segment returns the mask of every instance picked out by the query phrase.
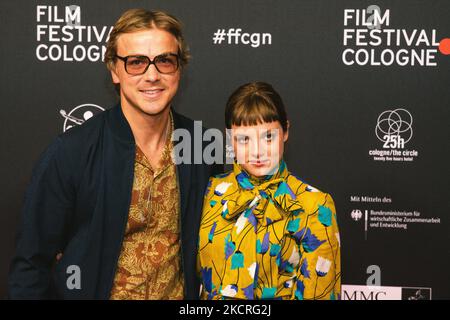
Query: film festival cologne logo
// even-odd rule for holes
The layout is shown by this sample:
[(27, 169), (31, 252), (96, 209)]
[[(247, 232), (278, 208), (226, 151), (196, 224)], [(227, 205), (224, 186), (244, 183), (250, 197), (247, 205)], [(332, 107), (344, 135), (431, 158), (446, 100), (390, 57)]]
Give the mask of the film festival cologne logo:
[(391, 18), (391, 9), (382, 10), (378, 5), (371, 5), (364, 9), (354, 9), (350, 8), (344, 9), (343, 20), (343, 49), (341, 57), (342, 63), (347, 66), (360, 67), (360, 66), (383, 67), (397, 66), (404, 67), (436, 67), (438, 63), (437, 59), (438, 51), (443, 55), (450, 55), (450, 38), (444, 38), (438, 35), (439, 30), (433, 29), (422, 29), (414, 26), (414, 22), (410, 23), (407, 28), (393, 28)]
[(36, 5), (36, 36), (37, 44), (35, 53), (38, 61), (63, 62), (78, 62), (87, 61), (94, 62), (103, 61), (106, 48), (105, 44), (113, 27), (109, 26), (86, 25), (82, 24), (82, 14), (81, 7), (76, 5), (64, 6)]

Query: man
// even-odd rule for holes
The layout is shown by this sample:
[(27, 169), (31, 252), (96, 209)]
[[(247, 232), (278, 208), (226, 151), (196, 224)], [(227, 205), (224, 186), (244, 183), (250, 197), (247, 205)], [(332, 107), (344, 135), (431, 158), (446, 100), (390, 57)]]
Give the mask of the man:
[(108, 41), (105, 60), (120, 96), (120, 104), (58, 137), (48, 148), (35, 168), (26, 196), (23, 212), (23, 222), (9, 278), (9, 298), (120, 299), (197, 299), (199, 292), (199, 284), (195, 273), (197, 240), (203, 193), (210, 175), (221, 169), (203, 164), (175, 164), (171, 157), (173, 146), (170, 137), (175, 129), (184, 129), (193, 133), (193, 121), (171, 111), (171, 103), (177, 91), (182, 70), (189, 59), (179, 20), (165, 13), (133, 9), (124, 13), (115, 24)]

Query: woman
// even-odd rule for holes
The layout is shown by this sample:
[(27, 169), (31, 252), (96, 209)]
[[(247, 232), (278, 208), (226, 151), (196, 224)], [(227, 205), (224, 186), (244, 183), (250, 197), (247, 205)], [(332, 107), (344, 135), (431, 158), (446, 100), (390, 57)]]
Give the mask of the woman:
[(289, 124), (281, 97), (268, 83), (254, 82), (239, 87), (230, 97), (227, 103), (225, 115), (227, 129), (231, 129), (231, 136), (235, 160), (232, 171), (210, 179), (205, 196), (199, 237), (198, 268), (202, 281), (202, 299), (340, 299), (340, 243), (334, 204), (331, 196), (308, 185), (289, 172), (283, 159), (284, 145), (288, 138)]

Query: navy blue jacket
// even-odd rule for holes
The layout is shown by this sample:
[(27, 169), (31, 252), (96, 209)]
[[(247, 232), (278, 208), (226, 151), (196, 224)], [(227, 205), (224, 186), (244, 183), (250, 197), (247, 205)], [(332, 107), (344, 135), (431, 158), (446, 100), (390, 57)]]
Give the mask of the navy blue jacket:
[[(18, 236), (16, 254), (11, 265), (8, 284), (9, 298), (16, 299), (109, 299), (127, 222), (134, 175), (135, 141), (130, 127), (119, 105), (57, 137), (44, 153), (34, 169), (31, 181), (26, 193), (21, 226)], [(185, 279), (185, 299), (198, 299), (199, 283), (195, 270), (199, 223), (201, 215), (203, 195), (210, 176), (219, 172), (223, 167), (203, 164), (179, 164), (177, 170), (180, 189), (181, 213), (181, 256)], [(174, 129), (185, 128), (194, 137), (194, 121), (173, 112)], [(81, 289), (68, 289), (67, 282), (73, 273), (71, 265), (79, 266)], [(55, 258), (60, 251), (64, 254), (57, 263)]]

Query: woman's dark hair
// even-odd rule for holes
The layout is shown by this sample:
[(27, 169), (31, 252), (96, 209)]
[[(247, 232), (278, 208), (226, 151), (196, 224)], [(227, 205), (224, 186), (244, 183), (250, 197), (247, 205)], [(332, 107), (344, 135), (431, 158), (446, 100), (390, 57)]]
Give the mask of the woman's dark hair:
[(238, 126), (243, 125), (255, 125), (267, 122), (279, 121), (285, 133), (287, 131), (288, 125), (287, 116), (283, 102), (280, 96), (270, 84), (263, 82), (252, 82), (243, 85), (238, 88), (232, 93), (227, 102), (225, 110), (225, 119), (226, 127), (230, 129), (233, 124)]

